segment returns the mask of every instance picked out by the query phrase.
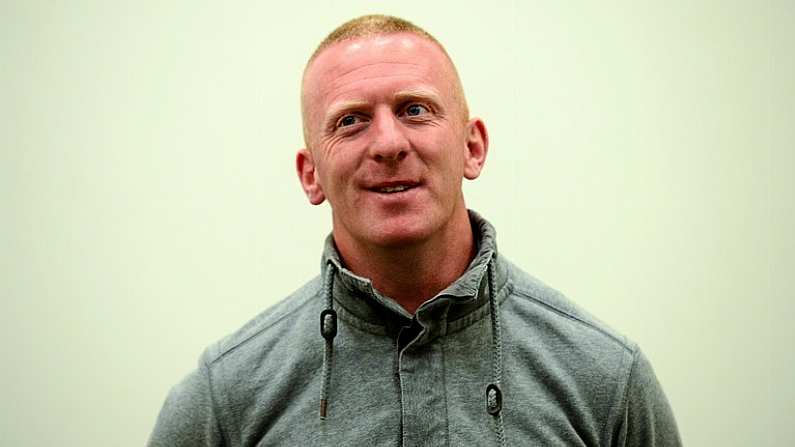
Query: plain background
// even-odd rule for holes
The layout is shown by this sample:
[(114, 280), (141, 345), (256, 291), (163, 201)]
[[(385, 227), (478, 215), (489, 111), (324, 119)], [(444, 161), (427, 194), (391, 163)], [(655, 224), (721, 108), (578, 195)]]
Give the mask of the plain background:
[(491, 150), (482, 178), (466, 184), (467, 203), (495, 224), (502, 253), (640, 344), (652, 362), (675, 411), (685, 443), (692, 446), (778, 446), (795, 444), (795, 374), (793, 314), (795, 121), (794, 4), (786, 1), (629, 1), (465, 3), (422, 0), (375, 5), (364, 1), (304, 2), (154, 2), (3, 2), (0, 6), (0, 144), (0, 355), (0, 443), (10, 446), (139, 446), (145, 443), (168, 389), (191, 370), (205, 346), (235, 329), (318, 273), (322, 240), (330, 229), (329, 208), (309, 206), (293, 173), (294, 153), (302, 144), (298, 96), (302, 67), (318, 42), (337, 25), (357, 15), (378, 12), (400, 15), (428, 29), (442, 41), (458, 65), (473, 113), (483, 117), (491, 134)]

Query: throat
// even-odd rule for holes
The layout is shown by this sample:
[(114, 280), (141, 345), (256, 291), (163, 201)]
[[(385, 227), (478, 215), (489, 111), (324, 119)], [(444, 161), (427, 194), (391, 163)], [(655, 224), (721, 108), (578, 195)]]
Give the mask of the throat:
[(461, 246), (441, 247), (416, 247), (380, 252), (376, 250), (368, 250), (365, 256), (349, 259), (341, 252), (346, 266), (355, 273), (371, 280), (374, 288), (383, 295), (392, 298), (404, 308), (412, 316), (422, 304), (435, 296), (463, 275), (475, 255), (476, 247), (470, 233), (468, 238), (461, 239), (466, 243)]
[(393, 299), (407, 310), (410, 314), (414, 314), (420, 305), (433, 297), (453, 283), (465, 272), (476, 252), (475, 234), (463, 201), (448, 218), (444, 226), (427, 238), (407, 245), (389, 245), (377, 244), (356, 237), (336, 224), (333, 232), (335, 245), (342, 260), (348, 269), (359, 276), (370, 279), (374, 288), (384, 295)]

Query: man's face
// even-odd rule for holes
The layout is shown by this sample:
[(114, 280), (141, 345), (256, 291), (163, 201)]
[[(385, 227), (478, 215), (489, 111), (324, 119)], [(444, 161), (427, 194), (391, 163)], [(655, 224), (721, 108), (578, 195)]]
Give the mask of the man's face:
[(467, 121), (456, 73), (447, 57), (437, 45), (414, 34), (399, 33), (342, 41), (324, 49), (309, 66), (304, 79), (303, 106), (308, 148), (300, 151), (297, 158), (298, 174), (311, 203), (318, 204), (328, 199), (332, 207), (335, 238), (365, 245), (394, 246), (420, 242), (441, 233), (455, 212), (465, 212), (461, 187), (462, 177), (477, 178), (487, 150), (487, 137), (482, 120)]

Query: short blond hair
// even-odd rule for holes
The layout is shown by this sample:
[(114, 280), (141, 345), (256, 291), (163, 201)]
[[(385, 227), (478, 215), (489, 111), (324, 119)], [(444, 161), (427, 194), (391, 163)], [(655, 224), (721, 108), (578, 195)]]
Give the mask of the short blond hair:
[[(433, 36), (422, 28), (405, 19), (388, 15), (372, 14), (358, 17), (350, 20), (335, 28), (317, 47), (305, 65), (303, 78), (305, 78), (308, 70), (312, 63), (323, 50), (330, 46), (343, 41), (396, 33), (408, 33), (413, 34), (432, 42), (442, 51), (447, 58), (455, 74), (456, 86), (455, 91), (464, 119), (468, 119), (469, 113), (461, 82), (455, 66), (443, 45)], [(303, 127), (305, 143), (309, 144), (308, 132), (304, 107), (304, 87), (303, 82), (301, 87)]]
[(307, 63), (307, 68), (311, 63), (322, 50), (329, 46), (342, 41), (365, 37), (397, 33), (409, 33), (417, 35), (433, 42), (447, 55), (446, 51), (436, 38), (420, 27), (404, 19), (386, 15), (374, 14), (361, 16), (348, 21), (339, 26), (330, 33), (319, 45), (314, 52)]

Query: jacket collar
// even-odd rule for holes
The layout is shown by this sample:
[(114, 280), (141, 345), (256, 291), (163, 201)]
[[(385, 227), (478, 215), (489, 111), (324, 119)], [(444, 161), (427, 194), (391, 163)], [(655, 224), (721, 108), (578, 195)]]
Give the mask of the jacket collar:
[(426, 338), (432, 338), (464, 327), (478, 320), (488, 313), (488, 292), (486, 274), (489, 262), (494, 262), (495, 284), (499, 299), (505, 295), (500, 293), (507, 281), (507, 265), (496, 256), (496, 232), (493, 226), (474, 211), (469, 210), (469, 216), (477, 246), (477, 252), (464, 274), (442, 291), (421, 305), (414, 317), (394, 300), (373, 288), (371, 280), (357, 275), (343, 266), (331, 234), (326, 239), (321, 268), (325, 276), (328, 268), (333, 268), (335, 272), (333, 294), (335, 305), (339, 306), (340, 318), (362, 329), (377, 333), (391, 333), (408, 324), (415, 318), (426, 328)]

